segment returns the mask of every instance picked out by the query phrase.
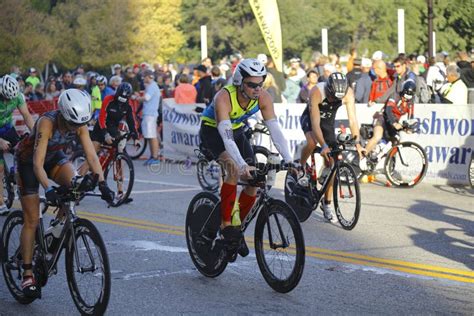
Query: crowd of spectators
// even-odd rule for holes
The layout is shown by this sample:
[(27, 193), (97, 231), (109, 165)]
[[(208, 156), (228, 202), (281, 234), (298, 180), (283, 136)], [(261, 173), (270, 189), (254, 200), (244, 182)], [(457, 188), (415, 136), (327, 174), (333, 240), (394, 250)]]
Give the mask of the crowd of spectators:
[[(374, 52), (370, 57), (366, 56), (359, 57), (356, 50), (351, 50), (350, 55), (341, 59), (336, 53), (325, 56), (316, 51), (310, 60), (304, 63), (297, 57), (291, 58), (285, 66), (282, 72), (278, 71), (271, 57), (264, 54), (249, 57), (256, 57), (266, 65), (269, 73), (263, 86), (271, 95), (275, 103), (306, 103), (309, 94), (309, 90), (319, 82), (325, 81), (329, 74), (335, 71), (346, 73), (350, 85), (354, 90), (357, 103), (370, 104), (384, 102), (394, 90), (398, 91), (405, 80), (411, 77), (417, 84), (417, 103), (447, 103), (468, 104), (468, 89), (474, 89), (474, 55), (470, 56), (465, 52), (458, 52), (454, 57), (444, 52), (438, 53), (435, 57), (427, 58), (423, 55), (409, 54), (400, 54), (392, 59), (380, 51)], [(145, 63), (123, 66), (119, 64), (112, 65), (110, 73), (100, 74), (92, 70), (86, 72), (82, 65), (71, 71), (49, 75), (46, 79), (32, 66), (25, 74), (16, 66), (11, 67), (11, 73), (18, 81), (27, 101), (50, 100), (56, 99), (62, 90), (73, 87), (85, 90), (91, 94), (95, 109), (100, 109), (100, 101), (113, 92), (123, 80), (131, 84), (137, 97), (145, 90), (144, 77), (145, 71), (152, 71), (163, 98), (175, 98), (177, 104), (210, 103), (217, 91), (230, 82), (233, 70), (243, 56), (238, 53), (214, 63), (209, 57), (202, 60), (200, 64), (176, 66), (172, 64), (152, 64)]]

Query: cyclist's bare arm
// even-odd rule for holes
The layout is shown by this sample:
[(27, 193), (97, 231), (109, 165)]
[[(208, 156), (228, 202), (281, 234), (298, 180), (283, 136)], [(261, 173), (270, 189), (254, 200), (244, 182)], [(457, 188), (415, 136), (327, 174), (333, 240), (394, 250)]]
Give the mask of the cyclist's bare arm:
[(34, 147), (33, 162), (33, 167), (34, 173), (37, 179), (42, 186), (45, 190), (49, 187), (49, 183), (48, 176), (44, 168), (44, 163), (46, 155), (47, 150), (48, 142), (52, 134), (53, 128), (53, 123), (51, 120), (44, 118), (40, 118), (38, 122), (35, 141)]
[(292, 162), (292, 157), (289, 148), (288, 143), (283, 134), (274, 111), (274, 107), (272, 99), (270, 95), (267, 91), (263, 90), (259, 97), (259, 104), (260, 110), (267, 126), (270, 132), (270, 136), (278, 151), (286, 162)]
[(360, 137), (359, 126), (356, 113), (355, 106), (355, 99), (353, 90), (349, 87), (347, 92), (342, 101), (344, 105), (345, 103), (348, 118), (349, 122), (349, 126), (351, 131), (352, 136), (355, 137), (356, 141), (356, 146), (357, 150), (360, 156), (364, 150), (360, 144)]
[(221, 89), (215, 98), (215, 115), (217, 124), (217, 128), (219, 133), (222, 138), (225, 147), (225, 151), (229, 154), (232, 159), (237, 165), (239, 169), (241, 174), (246, 177), (250, 177), (250, 171), (248, 165), (243, 158), (234, 140), (233, 136), (233, 132), (232, 125), (230, 121), (230, 113), (232, 109), (230, 97), (228, 93)]
[(342, 101), (344, 105), (345, 104), (350, 127), (351, 133), (356, 139), (359, 139), (359, 126), (356, 114), (355, 107), (355, 101), (353, 89), (349, 87), (347, 92)]
[(320, 125), (320, 121), (321, 121), (319, 105), (321, 103), (322, 99), (321, 93), (317, 87), (314, 87), (310, 93), (309, 114), (311, 118), (311, 122), (313, 134), (315, 137), (318, 143), (322, 146), (326, 144), (323, 135)]
[(34, 121), (25, 103), (22, 106), (18, 107), (19, 112), (20, 112), (23, 117), (25, 123), (28, 128), (29, 128), (30, 132), (33, 130), (34, 122)]
[(99, 175), (99, 182), (104, 180), (103, 172), (98, 158), (93, 144), (92, 143), (87, 126), (82, 126), (77, 130), (77, 134), (79, 137), (82, 147), (83, 145), (85, 155), (89, 166), (93, 173)]

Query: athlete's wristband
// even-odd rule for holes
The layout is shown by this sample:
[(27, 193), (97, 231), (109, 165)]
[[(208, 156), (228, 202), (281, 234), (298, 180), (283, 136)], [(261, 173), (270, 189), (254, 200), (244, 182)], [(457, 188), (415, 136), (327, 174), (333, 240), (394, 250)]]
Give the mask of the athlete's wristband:
[(329, 147), (326, 143), (321, 146), (321, 150), (323, 150)]

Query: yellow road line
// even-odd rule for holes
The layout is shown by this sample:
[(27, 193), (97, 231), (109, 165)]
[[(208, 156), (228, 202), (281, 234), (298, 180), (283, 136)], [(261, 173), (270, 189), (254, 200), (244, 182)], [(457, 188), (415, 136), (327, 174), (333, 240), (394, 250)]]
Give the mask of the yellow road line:
[(83, 217), (88, 216), (92, 216), (96, 218), (101, 218), (120, 222), (137, 224), (143, 226), (147, 226), (165, 228), (170, 230), (174, 230), (184, 232), (184, 228), (179, 226), (174, 226), (147, 221), (143, 220), (139, 220), (123, 217), (114, 216), (101, 214), (82, 211), (79, 211), (78, 214)]
[[(328, 260), (375, 267), (383, 268), (406, 273), (470, 283), (474, 283), (474, 272), (470, 271), (417, 263), (409, 262), (393, 259), (387, 259), (374, 257), (358, 254), (309, 246), (306, 247), (306, 255), (311, 257)], [(103, 223), (112, 224), (125, 227), (129, 227), (180, 236), (184, 236), (184, 227), (168, 225), (152, 222), (121, 217), (80, 211), (78, 214), (90, 220)], [(253, 246), (253, 241), (246, 237), (249, 244)], [(294, 252), (294, 247), (291, 247), (290, 252)]]

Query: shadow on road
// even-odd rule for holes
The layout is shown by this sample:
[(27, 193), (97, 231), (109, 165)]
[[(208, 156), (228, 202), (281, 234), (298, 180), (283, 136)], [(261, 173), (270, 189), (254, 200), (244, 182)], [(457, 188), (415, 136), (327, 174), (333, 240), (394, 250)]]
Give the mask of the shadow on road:
[[(474, 236), (474, 220), (465, 219), (474, 215), (474, 210), (469, 210), (461, 209), (424, 200), (415, 200), (415, 204), (409, 208), (409, 212), (432, 221), (444, 222), (446, 227), (439, 228), (434, 231), (429, 231), (414, 227), (410, 227), (415, 232), (411, 237), (415, 245), (430, 252), (461, 263), (470, 269), (474, 271), (474, 242), (471, 241)], [(456, 205), (454, 199), (452, 204)]]

